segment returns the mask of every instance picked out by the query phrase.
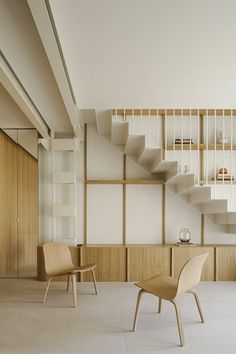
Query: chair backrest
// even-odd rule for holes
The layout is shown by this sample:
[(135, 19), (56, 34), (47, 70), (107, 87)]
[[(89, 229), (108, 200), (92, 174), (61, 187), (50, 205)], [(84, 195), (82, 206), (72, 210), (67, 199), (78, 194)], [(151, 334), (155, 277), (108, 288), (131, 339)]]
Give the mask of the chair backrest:
[(209, 253), (204, 253), (204, 254), (197, 256), (194, 257), (187, 261), (183, 267), (180, 273), (178, 281), (177, 291), (177, 295), (178, 295), (192, 289), (193, 288), (200, 282), (201, 277), (202, 269), (207, 257), (208, 257)]
[(63, 273), (74, 267), (73, 263), (72, 262), (71, 254), (68, 246), (64, 244), (60, 243), (47, 243), (43, 245), (43, 252), (44, 256), (45, 266), (46, 273), (50, 275)]

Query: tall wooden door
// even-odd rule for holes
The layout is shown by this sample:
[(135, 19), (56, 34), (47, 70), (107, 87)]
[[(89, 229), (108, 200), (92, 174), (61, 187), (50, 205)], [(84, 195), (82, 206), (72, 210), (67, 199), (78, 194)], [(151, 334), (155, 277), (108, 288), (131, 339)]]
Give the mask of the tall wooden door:
[(12, 140), (0, 131), (0, 276), (4, 276), (8, 277), (17, 275), (17, 151), (18, 147)]
[(38, 228), (38, 187), (37, 189), (38, 181), (38, 161), (22, 148), (18, 146), (18, 220), (18, 236), (17, 249), (18, 277), (27, 277), (36, 276), (37, 258)]
[(36, 276), (36, 257), (38, 238), (38, 184), (37, 173), (38, 167), (37, 160), (22, 148), (10, 139), (5, 133), (0, 131), (0, 276), (11, 277), (27, 277)]

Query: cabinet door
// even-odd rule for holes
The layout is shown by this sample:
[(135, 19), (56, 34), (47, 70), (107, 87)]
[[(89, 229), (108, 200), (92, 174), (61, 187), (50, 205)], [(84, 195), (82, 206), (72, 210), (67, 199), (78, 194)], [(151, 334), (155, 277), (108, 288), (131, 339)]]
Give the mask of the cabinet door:
[(17, 254), (18, 262), (18, 273), (19, 277), (27, 277), (36, 276), (38, 229), (38, 190), (37, 186), (38, 174), (38, 164), (36, 159), (19, 146), (18, 148), (18, 215), (19, 219), (18, 226), (18, 250)]
[(17, 276), (17, 145), (8, 137), (2, 132), (0, 132), (0, 276)]

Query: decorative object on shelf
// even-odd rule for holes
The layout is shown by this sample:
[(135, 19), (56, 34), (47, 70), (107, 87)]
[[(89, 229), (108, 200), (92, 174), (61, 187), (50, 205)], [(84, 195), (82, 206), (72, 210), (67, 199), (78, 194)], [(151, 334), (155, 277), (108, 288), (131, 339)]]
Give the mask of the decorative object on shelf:
[(184, 165), (184, 172), (183, 170), (184, 174), (186, 174), (190, 172), (188, 166), (189, 165)]
[(232, 176), (229, 172), (228, 174), (228, 169), (226, 168), (220, 168), (218, 172), (215, 177), (211, 178), (213, 179), (210, 179), (214, 181), (215, 179), (216, 178), (216, 181), (232, 181), (230, 180), (234, 181), (234, 176)]
[(181, 228), (180, 232), (179, 233), (179, 238), (180, 242), (185, 244), (190, 242), (191, 238), (191, 233), (188, 228)]
[(173, 145), (174, 144), (178, 144), (176, 145), (181, 144), (182, 144), (183, 141), (183, 144), (193, 144), (193, 141), (191, 137), (191, 139), (189, 138), (183, 138), (183, 140), (180, 138), (175, 138)]
[(177, 242), (175, 245), (179, 247), (186, 247), (193, 246), (197, 246), (197, 245), (191, 242)]
[(219, 139), (219, 143), (222, 144), (228, 143), (228, 137), (227, 136), (223, 136), (223, 132), (221, 131), (220, 130)]
[(226, 168), (220, 168), (218, 174), (228, 174), (228, 169)]

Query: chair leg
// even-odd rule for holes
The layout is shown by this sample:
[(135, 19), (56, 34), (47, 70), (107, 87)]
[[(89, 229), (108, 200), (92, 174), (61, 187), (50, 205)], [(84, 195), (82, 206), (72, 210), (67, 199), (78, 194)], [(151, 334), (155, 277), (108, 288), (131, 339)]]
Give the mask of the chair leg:
[(72, 275), (72, 283), (73, 293), (74, 307), (76, 308), (78, 306), (77, 301), (77, 285), (76, 278), (76, 274), (72, 274), (71, 277)]
[(135, 332), (137, 324), (137, 320), (138, 316), (139, 308), (141, 297), (144, 292), (144, 291), (145, 290), (141, 289), (138, 294), (136, 306), (135, 315), (133, 325), (133, 332)]
[(92, 274), (93, 280), (95, 291), (96, 296), (98, 293), (96, 283), (96, 279), (94, 269), (91, 270)]
[(162, 300), (159, 296), (158, 307), (158, 312), (160, 315), (161, 311), (162, 303)]
[(178, 305), (177, 304), (174, 300), (171, 300), (169, 301), (173, 303), (175, 308), (177, 321), (179, 334), (180, 341), (180, 345), (183, 347), (185, 344), (183, 328), (181, 316)]
[(49, 278), (46, 289), (44, 297), (42, 302), (44, 303), (46, 299), (50, 285), (52, 278)]
[(187, 291), (190, 293), (194, 295), (196, 303), (199, 313), (201, 320), (202, 323), (204, 323), (204, 318), (201, 308), (198, 295), (195, 291), (191, 290), (192, 291)]
[(68, 274), (67, 283), (67, 293), (69, 290), (70, 282), (71, 274)]

